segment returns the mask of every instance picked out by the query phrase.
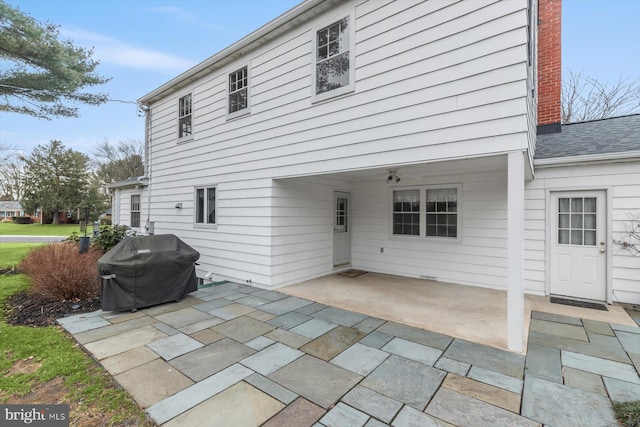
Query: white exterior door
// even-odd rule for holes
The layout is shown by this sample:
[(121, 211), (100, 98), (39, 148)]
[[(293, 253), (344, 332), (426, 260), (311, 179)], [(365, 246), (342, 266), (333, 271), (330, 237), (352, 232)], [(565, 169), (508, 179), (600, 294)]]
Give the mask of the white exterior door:
[(334, 197), (334, 243), (333, 241), (334, 266), (344, 265), (350, 263), (350, 229), (349, 214), (350, 202), (349, 193), (335, 192)]
[(572, 192), (552, 193), (551, 199), (550, 240), (550, 294), (604, 301), (606, 300), (606, 203), (604, 191), (580, 191)]

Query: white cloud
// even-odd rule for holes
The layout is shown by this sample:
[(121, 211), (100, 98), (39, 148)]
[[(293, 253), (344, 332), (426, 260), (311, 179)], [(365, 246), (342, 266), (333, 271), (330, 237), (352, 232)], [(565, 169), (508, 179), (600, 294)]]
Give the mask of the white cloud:
[(80, 29), (61, 29), (61, 35), (71, 39), (78, 45), (90, 47), (94, 49), (94, 58), (104, 64), (109, 64), (128, 68), (158, 71), (181, 72), (197, 64), (196, 62), (175, 56), (159, 51), (141, 48), (129, 44), (103, 35)]

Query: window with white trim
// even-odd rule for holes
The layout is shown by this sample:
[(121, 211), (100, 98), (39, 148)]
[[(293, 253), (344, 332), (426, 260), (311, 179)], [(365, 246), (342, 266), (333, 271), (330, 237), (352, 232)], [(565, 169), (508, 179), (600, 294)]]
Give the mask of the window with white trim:
[(314, 77), (314, 95), (318, 100), (333, 96), (340, 95), (349, 91), (353, 90), (354, 80), (354, 34), (350, 15), (345, 17), (316, 31), (314, 44), (315, 60), (313, 73)]
[(178, 139), (189, 137), (192, 135), (192, 96), (190, 93), (179, 98), (178, 115)]
[(195, 223), (202, 225), (216, 225), (216, 186), (210, 187), (195, 188)]
[(460, 239), (461, 220), (458, 197), (461, 190), (461, 185), (447, 186), (421, 187), (406, 189), (397, 189), (392, 191), (393, 201), (392, 206), (392, 236), (419, 236), (429, 238), (440, 238), (456, 240)]
[(248, 66), (246, 66), (229, 74), (228, 79), (228, 116), (232, 117), (235, 116), (248, 113), (249, 103), (249, 96), (248, 87), (249, 81), (248, 70)]
[(131, 195), (130, 202), (131, 227), (134, 228), (140, 227), (140, 195)]

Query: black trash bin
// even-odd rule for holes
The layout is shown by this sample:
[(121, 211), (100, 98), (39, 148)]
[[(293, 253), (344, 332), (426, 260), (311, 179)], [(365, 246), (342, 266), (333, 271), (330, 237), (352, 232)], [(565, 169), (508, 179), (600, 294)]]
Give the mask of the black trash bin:
[(197, 280), (194, 263), (199, 259), (199, 253), (173, 234), (166, 235), (140, 236), (129, 237), (120, 242), (98, 260), (97, 264), (102, 280), (101, 296), (102, 310), (107, 311), (133, 310), (167, 302), (179, 300), (187, 294), (197, 290)]

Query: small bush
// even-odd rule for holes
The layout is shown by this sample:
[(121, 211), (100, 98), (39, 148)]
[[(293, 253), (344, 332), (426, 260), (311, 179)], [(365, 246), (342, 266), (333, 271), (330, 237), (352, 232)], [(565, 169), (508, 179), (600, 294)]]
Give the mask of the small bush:
[(116, 225), (112, 226), (101, 226), (97, 235), (92, 240), (93, 246), (98, 248), (106, 253), (119, 242), (128, 236), (135, 235), (135, 232), (131, 231), (129, 227), (125, 225)]
[(0, 219), (0, 223), (12, 223), (14, 222), (12, 218), (8, 217), (6, 217), (1, 220)]
[(640, 426), (640, 401), (630, 401), (632, 402), (619, 403), (614, 405), (614, 411), (617, 419), (621, 426), (628, 427), (636, 427)]
[(44, 298), (56, 300), (68, 300), (93, 298), (99, 295), (100, 288), (99, 275), (96, 262), (103, 252), (92, 248), (86, 254), (79, 254), (77, 245), (67, 242), (58, 242), (39, 247), (31, 251), (22, 262), (21, 269), (31, 280), (32, 286), (29, 292)]
[(15, 216), (11, 218), (14, 220), (12, 221), (18, 224), (30, 224), (31, 222), (31, 217), (23, 216)]

